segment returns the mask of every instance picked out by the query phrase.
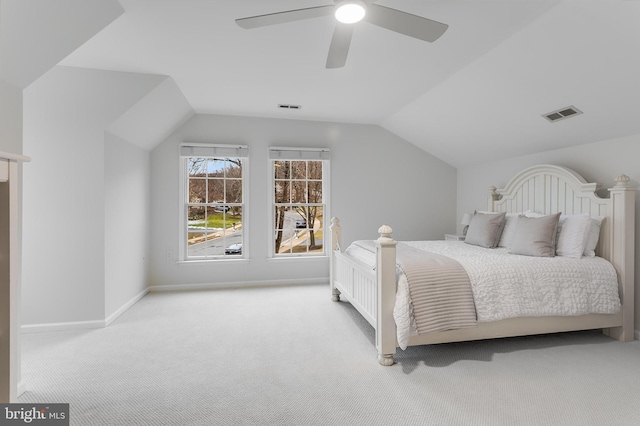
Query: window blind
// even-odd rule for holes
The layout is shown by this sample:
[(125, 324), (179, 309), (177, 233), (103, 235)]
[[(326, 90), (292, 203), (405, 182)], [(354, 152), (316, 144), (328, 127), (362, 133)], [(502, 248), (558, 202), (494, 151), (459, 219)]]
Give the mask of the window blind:
[(330, 152), (328, 148), (299, 148), (277, 147), (271, 147), (269, 150), (269, 158), (273, 160), (330, 160)]
[(222, 145), (200, 144), (182, 144), (180, 147), (180, 156), (185, 157), (248, 157), (248, 147), (244, 145)]

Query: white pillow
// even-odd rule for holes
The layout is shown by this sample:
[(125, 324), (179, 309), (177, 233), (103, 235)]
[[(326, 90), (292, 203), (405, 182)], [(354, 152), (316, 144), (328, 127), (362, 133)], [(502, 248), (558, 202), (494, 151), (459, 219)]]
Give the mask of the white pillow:
[(585, 248), (583, 254), (584, 256), (593, 257), (595, 256), (595, 249), (597, 245), (599, 238), (601, 225), (603, 221), (604, 217), (592, 217), (589, 229), (587, 233), (587, 239)]
[(558, 232), (556, 246), (556, 255), (566, 257), (581, 258), (587, 244), (588, 235), (591, 224), (591, 218), (589, 214), (585, 213), (576, 215), (561, 215), (558, 224)]

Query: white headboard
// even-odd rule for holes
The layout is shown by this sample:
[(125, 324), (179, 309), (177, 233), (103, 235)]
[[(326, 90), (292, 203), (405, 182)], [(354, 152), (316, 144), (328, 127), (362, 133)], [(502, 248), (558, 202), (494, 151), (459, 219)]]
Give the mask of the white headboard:
[(618, 272), (620, 283), (620, 292), (625, 313), (631, 312), (631, 323), (633, 324), (634, 259), (635, 215), (635, 189), (626, 175), (620, 175), (616, 180), (616, 185), (609, 189), (610, 198), (602, 198), (594, 192), (601, 186), (595, 183), (588, 183), (584, 178), (574, 171), (564, 167), (552, 165), (538, 165), (526, 169), (517, 174), (503, 189), (489, 188), (488, 211), (515, 213), (529, 210), (545, 214), (557, 213), (572, 214), (588, 213), (593, 217), (603, 217), (599, 242), (595, 253), (611, 262)]
[(595, 191), (600, 188), (599, 184), (586, 182), (584, 178), (572, 170), (560, 166), (550, 165), (540, 165), (525, 169), (513, 178), (504, 189), (490, 188), (489, 201), (489, 211), (504, 212), (511, 213), (529, 211), (545, 214), (550, 214), (560, 212), (564, 214), (576, 214), (587, 213), (594, 217), (604, 217), (598, 254), (606, 250), (606, 243), (610, 231), (611, 199), (605, 199), (598, 196)]

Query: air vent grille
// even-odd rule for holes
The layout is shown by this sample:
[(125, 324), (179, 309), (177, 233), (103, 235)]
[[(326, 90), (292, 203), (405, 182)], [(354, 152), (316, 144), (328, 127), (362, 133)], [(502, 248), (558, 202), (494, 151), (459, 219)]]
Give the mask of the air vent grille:
[(301, 105), (283, 104), (278, 104), (278, 107), (282, 109), (291, 109), (298, 110), (302, 108)]
[(582, 114), (582, 111), (573, 106), (568, 106), (552, 112), (541, 115), (551, 122), (555, 122), (564, 119), (577, 115)]

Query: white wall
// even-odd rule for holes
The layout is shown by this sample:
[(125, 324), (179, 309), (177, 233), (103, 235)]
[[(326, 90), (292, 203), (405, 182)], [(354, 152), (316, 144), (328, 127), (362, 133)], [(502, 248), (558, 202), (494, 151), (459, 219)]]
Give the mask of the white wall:
[[(152, 241), (150, 283), (154, 286), (201, 284), (222, 286), (240, 283), (257, 283), (266, 281), (295, 282), (327, 280), (328, 274), (328, 260), (268, 260), (269, 225), (266, 214), (270, 193), (267, 155), (269, 146), (329, 147), (331, 151), (331, 215), (340, 217), (345, 242), (356, 239), (377, 238), (377, 230), (384, 222), (393, 227), (396, 239), (442, 239), (444, 233), (455, 231), (456, 185), (455, 169), (378, 126), (214, 115), (196, 115), (151, 152), (152, 191)], [(250, 150), (248, 243), (251, 256), (250, 262), (232, 261), (193, 265), (177, 264), (179, 198), (178, 145), (182, 142), (247, 144)], [(172, 253), (173, 259), (167, 259), (167, 252)]]
[(22, 154), (22, 108), (23, 104), (22, 97), (22, 90), (10, 84), (4, 80), (0, 79), (0, 151), (18, 154)]
[(148, 267), (150, 200), (150, 152), (106, 132), (104, 141), (105, 187), (105, 310), (108, 318), (132, 301), (137, 299), (147, 289)]
[(105, 138), (104, 129), (163, 81), (167, 77), (63, 67), (56, 67), (24, 90), (24, 149), (33, 158), (24, 177), (23, 267), (23, 298), (22, 311), (23, 325), (104, 321), (106, 315), (105, 300)]
[[(504, 187), (515, 174), (524, 168), (539, 164), (553, 164), (568, 167), (579, 173), (589, 182), (597, 182), (603, 184), (603, 190), (599, 191), (599, 196), (608, 197), (606, 189), (612, 187), (615, 183), (614, 179), (621, 174), (627, 174), (635, 185), (640, 185), (640, 134), (626, 137), (589, 144), (577, 147), (556, 150), (473, 166), (458, 169), (458, 217), (467, 212), (472, 212), (476, 209), (485, 209), (487, 205), (486, 197), (489, 186)], [(636, 194), (636, 221), (635, 250), (636, 260), (635, 264), (636, 276), (635, 308), (636, 312), (635, 329), (640, 331), (640, 293), (638, 284), (640, 280), (640, 227), (637, 222), (640, 215), (640, 194)]]

